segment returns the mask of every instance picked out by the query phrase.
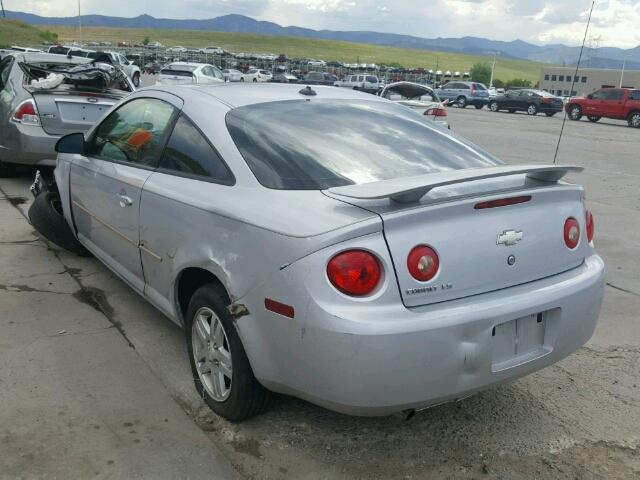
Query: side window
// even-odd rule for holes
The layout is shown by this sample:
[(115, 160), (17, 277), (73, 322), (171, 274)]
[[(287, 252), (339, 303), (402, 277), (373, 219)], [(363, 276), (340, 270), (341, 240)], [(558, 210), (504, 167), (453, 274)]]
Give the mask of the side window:
[(148, 98), (140, 98), (128, 102), (109, 115), (97, 128), (89, 149), (89, 155), (117, 162), (125, 162), (154, 167), (157, 165), (167, 131), (174, 109), (171, 105), (161, 100)]
[(223, 79), (224, 78), (223, 73), (220, 71), (221, 70), (215, 67), (212, 67), (213, 72), (215, 77), (219, 79)]
[(460, 86), (458, 88), (466, 90), (469, 90), (470, 89), (469, 85), (465, 84), (460, 84)]
[(597, 91), (592, 94), (592, 99), (599, 100), (604, 100), (606, 97), (606, 91), (604, 90), (599, 90), (601, 91)]
[(9, 56), (0, 61), (0, 91), (4, 90), (4, 89), (7, 84), (12, 65), (13, 65), (13, 56)]
[(640, 100), (640, 90), (631, 91), (629, 99), (632, 100)]
[(234, 177), (222, 159), (199, 131), (189, 120), (182, 115), (176, 123), (163, 154), (160, 166), (160, 170), (177, 172), (191, 176), (203, 177), (216, 182), (230, 185), (234, 183)]
[(615, 101), (622, 100), (624, 97), (624, 91), (619, 89), (611, 89), (607, 91), (606, 90), (605, 98), (606, 100), (610, 100)]

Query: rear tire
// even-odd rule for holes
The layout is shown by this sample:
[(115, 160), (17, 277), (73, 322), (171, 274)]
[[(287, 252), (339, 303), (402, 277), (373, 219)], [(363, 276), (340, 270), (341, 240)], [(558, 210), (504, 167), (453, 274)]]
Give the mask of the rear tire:
[(253, 80), (254, 83), (257, 83), (257, 79), (255, 77)]
[(135, 87), (138, 88), (140, 85), (140, 75), (139, 73), (135, 73), (132, 79), (132, 81)]
[(240, 82), (244, 83), (245, 81), (244, 77), (241, 77), (240, 80)]
[(597, 122), (602, 118), (599, 116), (588, 116), (588, 121), (593, 123)]
[[(274, 394), (262, 386), (255, 378), (233, 320), (227, 309), (228, 302), (225, 297), (215, 285), (207, 284), (196, 290), (189, 303), (185, 320), (187, 347), (196, 390), (214, 412), (232, 422), (239, 422), (264, 412), (272, 405)], [(219, 373), (223, 370), (231, 372), (231, 376)], [(217, 335), (211, 334), (216, 330), (223, 333)]]
[(548, 117), (552, 117), (557, 113), (555, 112), (547, 112), (544, 114)]
[(582, 117), (582, 112), (581, 107), (577, 105), (574, 105), (569, 108), (569, 118), (574, 121), (579, 121)]
[(477, 104), (475, 105), (474, 105), (477, 110), (479, 110), (483, 108), (483, 105), (481, 104)]
[(516, 112), (516, 110), (514, 109), (509, 109), (508, 112), (512, 114)]
[(466, 97), (462, 96), (461, 96), (457, 98), (456, 103), (457, 104), (459, 108), (466, 108), (467, 104), (467, 100)]
[(494, 112), (494, 113), (499, 111), (499, 106), (497, 102), (495, 101), (491, 102), (490, 102), (488, 106), (490, 111)]
[(0, 178), (6, 178), (15, 176), (16, 172), (16, 166), (13, 164), (0, 161)]
[(633, 128), (640, 128), (640, 111), (634, 111), (629, 114), (628, 121), (628, 125)]
[(530, 104), (527, 108), (527, 114), (531, 116), (533, 116), (537, 115), (538, 111), (538, 107), (534, 104)]
[(90, 252), (77, 240), (63, 215), (62, 207), (59, 194), (55, 192), (44, 191), (37, 196), (29, 209), (28, 214), (30, 221), (34, 228), (48, 240), (65, 249), (77, 255), (86, 257), (91, 256)]

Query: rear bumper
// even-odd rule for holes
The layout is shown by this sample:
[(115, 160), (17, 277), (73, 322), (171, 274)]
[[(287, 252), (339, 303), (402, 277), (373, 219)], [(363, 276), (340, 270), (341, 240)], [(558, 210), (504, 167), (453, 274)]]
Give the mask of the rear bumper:
[[(605, 282), (605, 268), (601, 258), (594, 254), (580, 266), (570, 271), (534, 282), (494, 292), (423, 307), (408, 309), (399, 304), (370, 310), (354, 306), (350, 318), (337, 317), (328, 307), (311, 299), (303, 309), (296, 311), (296, 319), (284, 318), (266, 311), (254, 302), (248, 309), (259, 314), (238, 319), (239, 331), (257, 378), (269, 389), (302, 398), (335, 411), (349, 414), (371, 416), (389, 414), (408, 409), (418, 409), (464, 397), (493, 385), (520, 377), (557, 362), (585, 344), (593, 334), (600, 311)], [(544, 311), (545, 327), (543, 341), (537, 349), (511, 359), (496, 361), (494, 327)]]
[(49, 166), (55, 166), (56, 158), (55, 146), (60, 136), (51, 135), (45, 132), (42, 127), (38, 126), (24, 125), (12, 122), (9, 122), (2, 127), (6, 130), (0, 136), (3, 145), (0, 145), (0, 161), (11, 163), (28, 165)]

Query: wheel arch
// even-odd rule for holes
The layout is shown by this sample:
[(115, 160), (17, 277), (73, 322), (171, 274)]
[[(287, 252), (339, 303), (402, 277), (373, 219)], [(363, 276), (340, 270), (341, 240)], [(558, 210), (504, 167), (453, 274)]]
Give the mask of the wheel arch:
[(222, 295), (228, 305), (231, 305), (231, 297), (227, 289), (221, 280), (211, 271), (201, 267), (187, 267), (180, 271), (176, 278), (174, 289), (174, 295), (176, 306), (176, 310), (179, 316), (180, 321), (184, 326), (184, 318), (191, 298), (197, 289), (206, 284), (212, 284), (217, 291)]

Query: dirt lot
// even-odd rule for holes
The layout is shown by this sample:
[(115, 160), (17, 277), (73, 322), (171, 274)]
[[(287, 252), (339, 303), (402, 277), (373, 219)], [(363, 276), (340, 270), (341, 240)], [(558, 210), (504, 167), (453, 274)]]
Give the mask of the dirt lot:
[[(129, 366), (150, 371), (137, 381), (160, 385), (162, 392), (193, 419), (209, 438), (212, 455), (221, 451), (243, 477), (261, 479), (390, 478), (423, 479), (579, 479), (640, 478), (640, 258), (640, 132), (621, 123), (604, 121), (598, 124), (568, 122), (558, 162), (584, 165), (587, 171), (574, 179), (587, 186), (588, 202), (597, 220), (596, 244), (608, 264), (608, 284), (600, 324), (592, 340), (581, 350), (558, 364), (516, 382), (489, 390), (460, 402), (432, 408), (406, 421), (400, 416), (368, 419), (342, 416), (294, 399), (282, 398), (271, 412), (240, 425), (231, 425), (207, 411), (192, 389), (182, 332), (93, 259), (83, 259), (45, 247), (19, 212), (27, 212), (30, 171), (18, 179), (0, 180), (2, 224), (0, 263), (5, 268), (0, 288), (0, 324), (5, 332), (0, 343), (0, 355), (6, 355), (13, 337), (25, 334), (16, 320), (34, 309), (55, 310), (62, 297), (66, 315), (101, 318), (131, 355)], [(552, 161), (562, 119), (450, 109), (452, 128), (510, 163)], [(3, 443), (11, 442), (11, 449), (0, 446), (0, 466), (10, 456), (30, 454), (30, 461), (14, 472), (29, 477), (44, 476), (59, 454), (69, 460), (59, 476), (69, 478), (96, 452), (90, 448), (83, 455), (67, 456), (77, 445), (50, 445), (58, 438), (66, 439), (72, 427), (53, 418), (54, 431), (35, 429), (28, 440), (5, 426), (23, 412), (34, 385), (8, 381), (20, 367), (30, 376), (36, 365), (26, 359), (25, 363), (0, 366), (0, 385), (3, 389)], [(121, 361), (101, 364), (108, 374), (102, 389), (122, 389), (116, 369), (128, 368)], [(147, 397), (132, 395), (124, 412), (157, 408)], [(153, 437), (167, 434), (157, 429), (147, 429), (148, 453), (159, 448)], [(55, 401), (44, 398), (36, 409), (25, 409), (31, 415), (42, 415)], [(74, 434), (85, 443), (92, 443), (91, 427), (77, 428)], [(105, 478), (121, 476), (106, 468), (93, 473)], [(45, 352), (54, 363), (62, 353), (52, 348)], [(57, 315), (50, 315), (51, 331), (57, 332)], [(59, 395), (78, 396), (78, 390), (67, 389)], [(83, 383), (81, 389), (91, 395), (94, 388)], [(61, 297), (43, 292), (60, 288)], [(89, 353), (78, 351), (79, 363)], [(74, 408), (74, 402), (68, 415), (80, 415)], [(165, 471), (166, 477), (176, 478), (175, 472)], [(15, 300), (27, 295), (28, 303)], [(66, 298), (65, 282), (71, 282)], [(81, 374), (70, 369), (68, 375)]]

